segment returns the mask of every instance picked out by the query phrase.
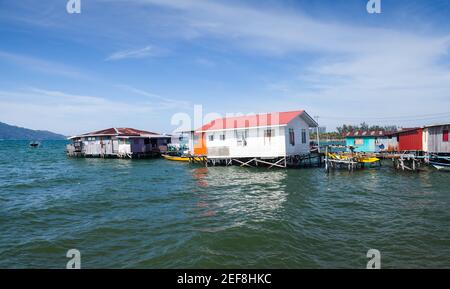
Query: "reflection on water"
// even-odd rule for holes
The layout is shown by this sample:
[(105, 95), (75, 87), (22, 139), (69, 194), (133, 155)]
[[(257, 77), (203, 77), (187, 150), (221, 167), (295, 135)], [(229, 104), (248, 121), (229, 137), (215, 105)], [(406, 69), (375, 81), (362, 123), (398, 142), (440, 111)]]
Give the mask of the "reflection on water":
[(194, 180), (196, 180), (197, 185), (201, 187), (208, 187), (207, 176), (208, 172), (208, 168), (204, 167), (200, 167), (202, 168), (196, 168), (192, 170), (192, 175)]
[(65, 142), (47, 142), (40, 149), (30, 150), (27, 142), (0, 142), (0, 222), (1, 226), (0, 249), (0, 267), (44, 267), (61, 268), (65, 263), (65, 253), (68, 248), (79, 248), (83, 253), (83, 267), (200, 268), (272, 268), (339, 267), (364, 268), (367, 261), (365, 254), (369, 248), (378, 248), (386, 258), (382, 262), (384, 268), (401, 267), (450, 267), (450, 245), (449, 174), (427, 169), (419, 173), (397, 172), (388, 161), (381, 168), (360, 170), (353, 172), (337, 171), (327, 174), (321, 169), (303, 169), (295, 170), (229, 167), (200, 167), (160, 159), (144, 160), (69, 159), (64, 155)]
[(200, 216), (218, 217), (221, 223), (232, 223), (231, 226), (242, 225), (249, 221), (253, 222), (257, 222), (276, 217), (277, 212), (282, 209), (283, 205), (287, 198), (286, 184), (287, 172), (283, 170), (260, 171), (249, 169), (234, 167), (211, 167), (209, 168), (196, 168), (192, 170), (193, 177), (199, 186), (197, 208), (203, 209)]

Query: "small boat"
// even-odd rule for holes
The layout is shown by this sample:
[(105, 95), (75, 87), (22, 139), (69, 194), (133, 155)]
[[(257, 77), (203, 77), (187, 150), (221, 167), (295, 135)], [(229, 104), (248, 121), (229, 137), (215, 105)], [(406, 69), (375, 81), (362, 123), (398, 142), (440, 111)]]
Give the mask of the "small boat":
[(370, 156), (358, 155), (353, 156), (348, 154), (341, 154), (331, 153), (327, 153), (328, 157), (331, 159), (344, 161), (348, 161), (353, 160), (359, 163), (375, 163), (379, 161), (380, 161), (380, 159), (375, 157)]
[(198, 157), (191, 158), (191, 157), (184, 155), (174, 155), (162, 154), (162, 157), (167, 160), (173, 161), (188, 162), (192, 160), (194, 161), (198, 161), (198, 162), (202, 161), (202, 158)]
[(363, 158), (358, 158), (357, 161), (361, 163), (374, 163), (380, 161), (380, 159), (375, 157), (361, 157)]
[(438, 170), (449, 171), (450, 171), (450, 163), (445, 163), (433, 161), (430, 161), (430, 164)]
[(175, 156), (167, 155), (163, 154), (162, 157), (167, 160), (174, 161), (190, 162), (189, 161), (189, 157), (185, 156)]
[(29, 143), (29, 146), (33, 148), (36, 148), (40, 146), (40, 143), (37, 141), (33, 141)]

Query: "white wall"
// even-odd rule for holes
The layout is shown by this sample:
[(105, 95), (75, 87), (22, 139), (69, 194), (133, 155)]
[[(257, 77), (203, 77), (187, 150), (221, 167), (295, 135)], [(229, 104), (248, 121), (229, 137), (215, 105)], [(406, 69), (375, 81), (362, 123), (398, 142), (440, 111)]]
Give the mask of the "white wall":
[(83, 152), (87, 155), (102, 155), (106, 154), (109, 155), (113, 153), (113, 148), (112, 146), (113, 144), (111, 139), (107, 139), (106, 137), (101, 140), (98, 137), (94, 140), (87, 140), (87, 138), (83, 138)]
[(94, 141), (84, 141), (83, 143), (85, 155), (98, 155), (102, 154), (102, 150), (101, 148), (100, 141), (98, 140)]
[(443, 142), (443, 130), (450, 130), (450, 125), (443, 125), (441, 126), (429, 127), (424, 129), (423, 134), (423, 150), (427, 152), (440, 153), (450, 153), (450, 142)]
[(119, 144), (119, 148), (118, 150), (119, 154), (130, 154), (131, 152), (131, 145), (129, 144)]
[[(248, 129), (248, 136), (246, 139), (245, 137), (246, 145), (242, 142), (238, 142), (235, 135), (235, 130), (230, 130), (218, 132), (206, 132), (206, 143), (208, 150), (208, 158), (215, 158), (246, 157), (268, 157), (266, 158), (274, 157), (285, 156), (285, 144), (284, 127), (278, 127), (266, 128), (262, 127), (260, 128), (252, 128)], [(271, 138), (264, 137), (264, 131), (268, 129), (272, 129), (274, 133)], [(225, 133), (225, 140), (220, 140), (220, 135)], [(245, 129), (238, 129), (238, 134), (244, 133)], [(210, 135), (214, 135), (214, 140), (210, 142)]]
[(113, 142), (113, 154), (117, 154), (119, 149), (119, 141), (116, 139), (114, 139)]
[[(395, 151), (399, 150), (398, 149), (398, 145), (397, 138), (398, 137), (394, 136), (390, 138), (388, 137), (380, 137), (376, 138), (375, 142), (375, 146), (376, 152)], [(384, 145), (384, 149), (380, 149), (381, 144), (382, 145)]]
[[(310, 141), (309, 130), (309, 126), (301, 117), (297, 117), (288, 124), (285, 129), (285, 137), (286, 149), (287, 155), (296, 155), (309, 153), (310, 149), (309, 145)], [(294, 131), (295, 145), (291, 145), (289, 135), (289, 129), (293, 129)], [(302, 144), (302, 129), (304, 129), (306, 133), (306, 142)]]

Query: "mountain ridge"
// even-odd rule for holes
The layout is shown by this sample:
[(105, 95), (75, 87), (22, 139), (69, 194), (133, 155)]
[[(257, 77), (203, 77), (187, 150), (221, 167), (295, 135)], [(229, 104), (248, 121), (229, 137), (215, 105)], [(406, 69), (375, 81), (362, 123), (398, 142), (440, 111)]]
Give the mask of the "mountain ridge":
[(11, 125), (6, 123), (0, 122), (0, 140), (65, 140), (66, 136), (56, 133), (45, 130), (34, 130), (17, 126)]

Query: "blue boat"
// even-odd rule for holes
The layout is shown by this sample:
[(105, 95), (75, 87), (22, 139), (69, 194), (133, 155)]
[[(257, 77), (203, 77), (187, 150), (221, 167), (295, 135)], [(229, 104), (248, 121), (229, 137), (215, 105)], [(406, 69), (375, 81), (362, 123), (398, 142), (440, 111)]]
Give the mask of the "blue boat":
[(450, 157), (435, 157), (437, 158), (430, 159), (430, 161), (429, 163), (437, 169), (440, 170), (446, 171), (450, 171)]

